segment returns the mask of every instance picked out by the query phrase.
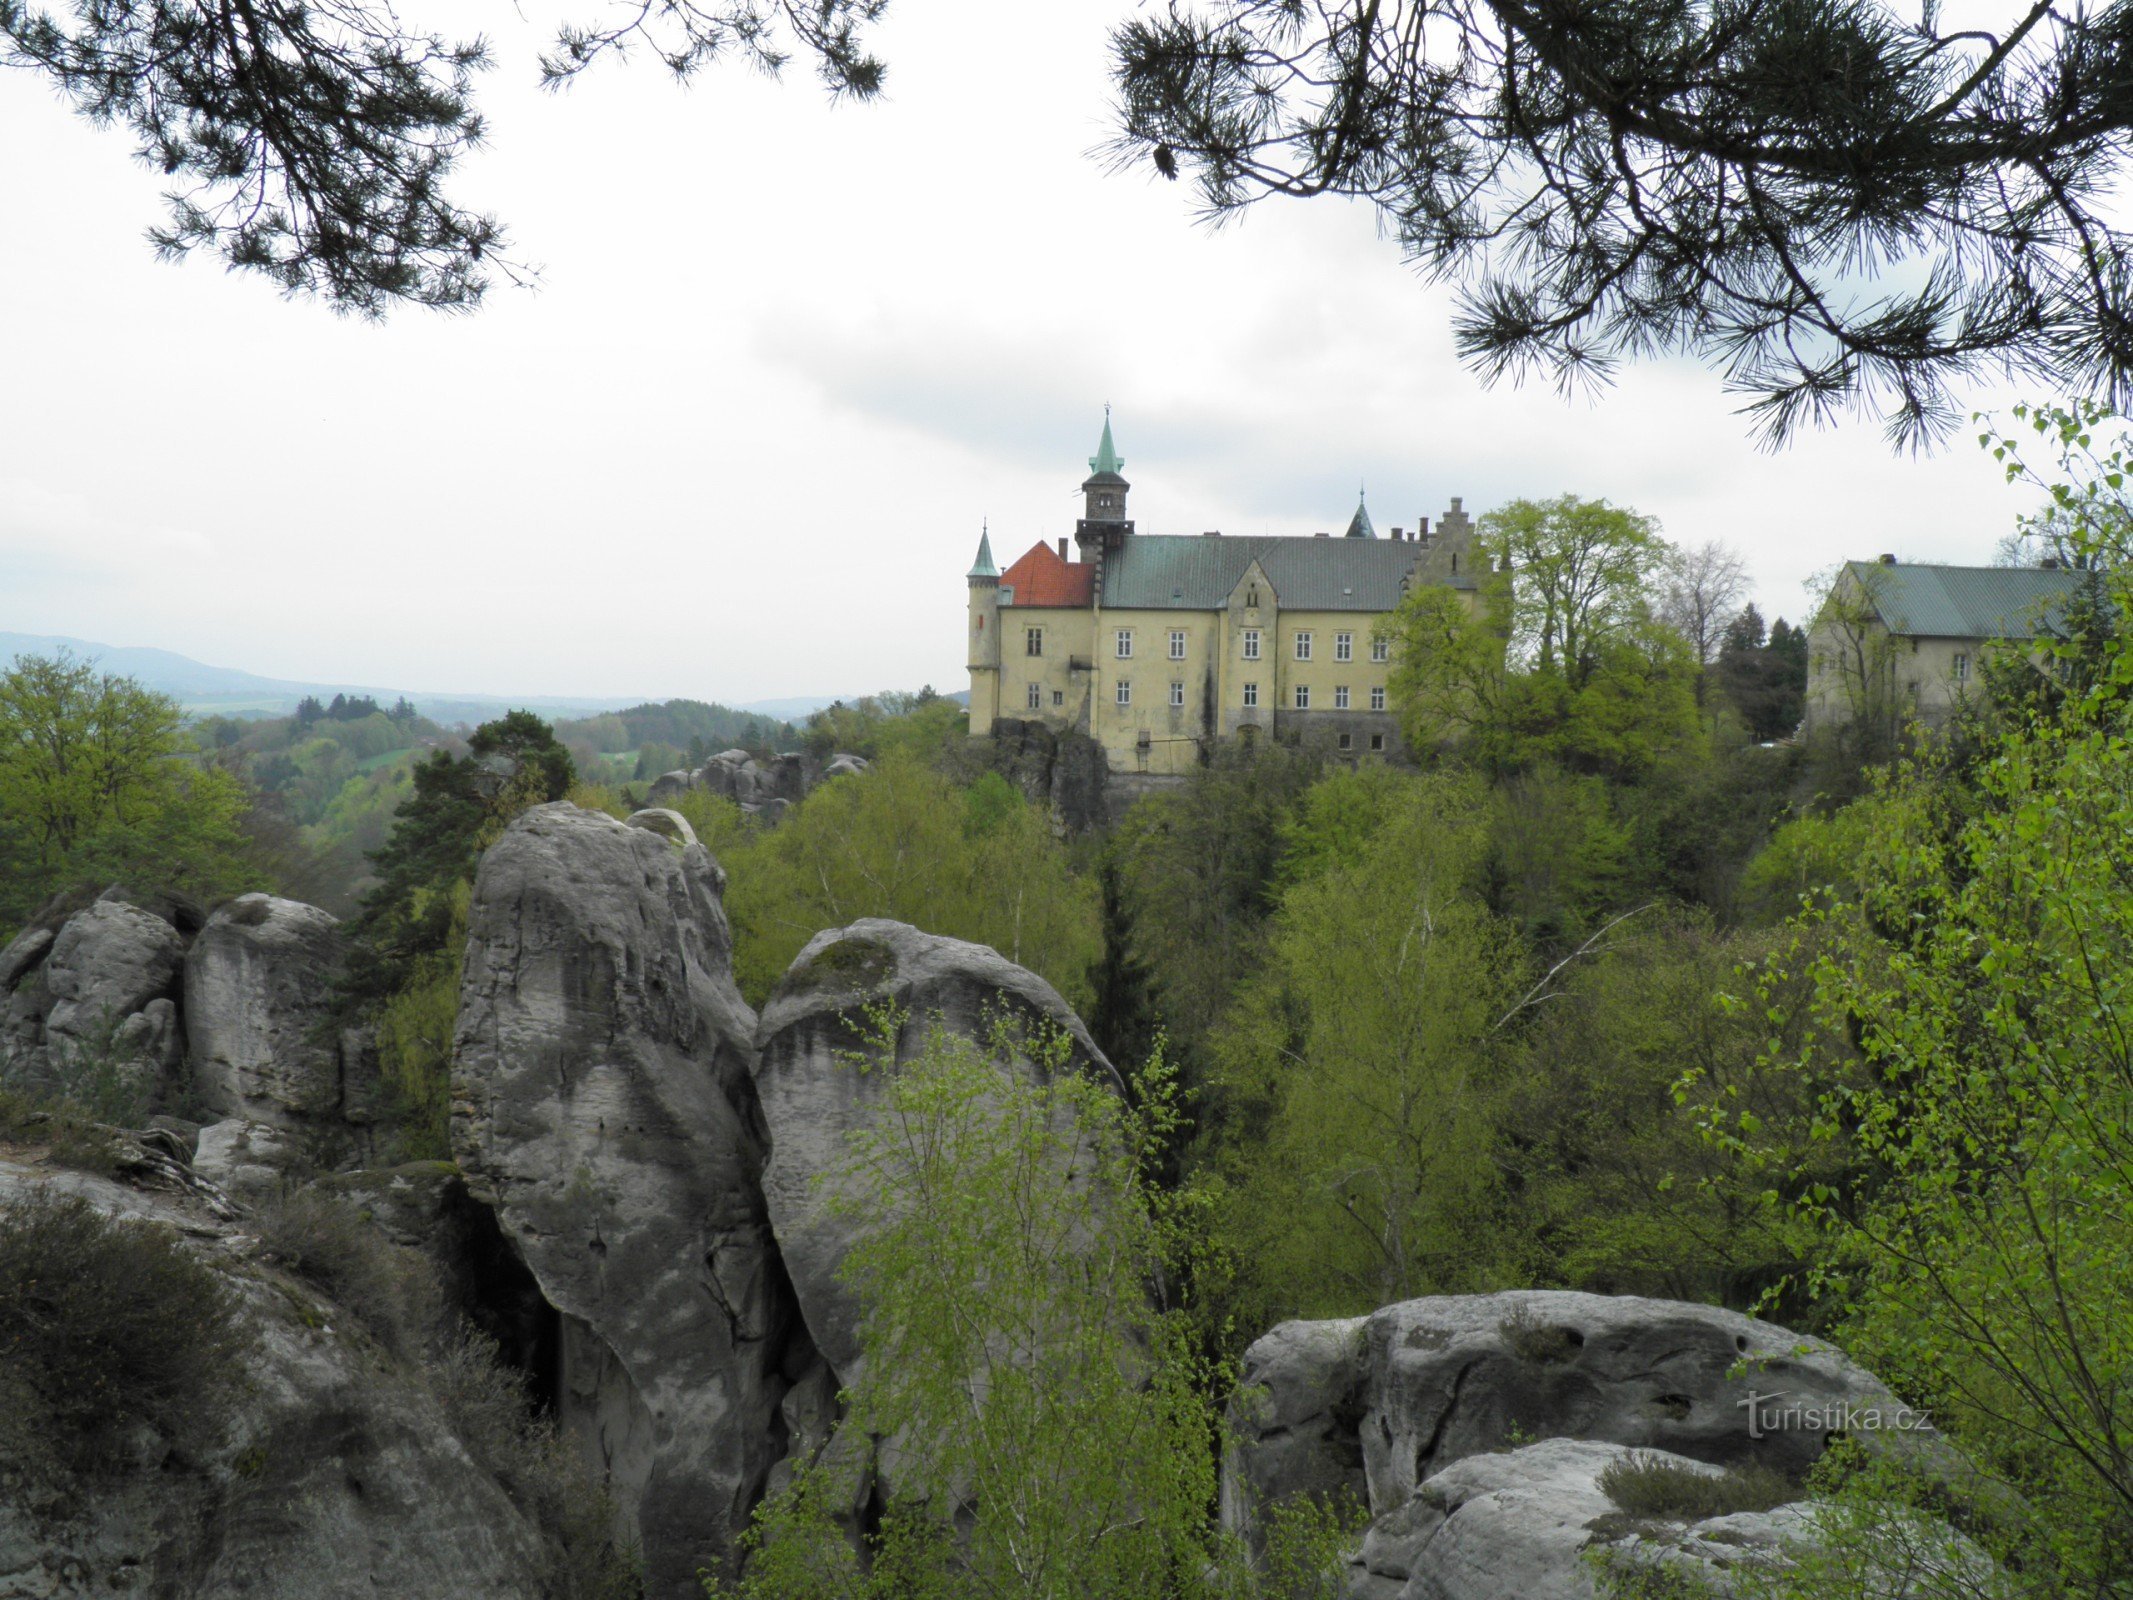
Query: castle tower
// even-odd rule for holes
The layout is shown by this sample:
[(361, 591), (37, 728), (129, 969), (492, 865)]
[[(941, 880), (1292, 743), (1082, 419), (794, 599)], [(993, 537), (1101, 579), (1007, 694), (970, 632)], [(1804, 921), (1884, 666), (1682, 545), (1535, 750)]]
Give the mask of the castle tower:
[(969, 592), (968, 663), (972, 685), (969, 712), (969, 732), (975, 736), (989, 732), (998, 712), (1001, 653), (999, 638), (1000, 573), (989, 547), (989, 528), (981, 532), (981, 540), (974, 563), (967, 576)]
[(1373, 539), (1377, 537), (1374, 526), (1369, 516), (1364, 500), (1363, 492), (1359, 489), (1358, 506), (1346, 530), (1345, 538)]
[(1082, 560), (1095, 562), (1133, 532), (1133, 525), (1126, 517), (1126, 502), (1130, 484), (1122, 477), (1123, 460), (1116, 453), (1107, 406), (1104, 425), (1097, 453), (1089, 459), (1091, 474), (1081, 485), (1085, 498), (1084, 516), (1077, 522), (1076, 541)]

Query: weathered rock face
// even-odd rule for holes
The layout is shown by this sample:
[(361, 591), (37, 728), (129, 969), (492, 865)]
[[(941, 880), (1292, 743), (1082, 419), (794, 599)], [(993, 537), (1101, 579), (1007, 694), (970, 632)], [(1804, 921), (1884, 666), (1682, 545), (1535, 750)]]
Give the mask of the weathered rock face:
[(719, 752), (694, 771), (679, 769), (659, 775), (648, 792), (647, 805), (665, 807), (690, 791), (704, 791), (735, 802), (744, 813), (757, 816), (772, 824), (791, 806), (799, 803), (823, 778), (867, 770), (865, 758), (849, 755), (834, 755), (826, 766), (805, 752), (781, 752), (760, 763), (744, 749), (734, 748)]
[[(1812, 1535), (1812, 1512), (1800, 1503), (1703, 1519), (1630, 1518), (1600, 1488), (1599, 1473), (1631, 1452), (1615, 1444), (1553, 1438), (1512, 1451), (1467, 1457), (1434, 1476), (1421, 1491), (1371, 1525), (1350, 1565), (1349, 1600), (1598, 1600), (1603, 1563), (1654, 1566), (1687, 1581), (1686, 1592), (1726, 1595), (1742, 1569), (1775, 1570), (1789, 1564), (1786, 1547)], [(1655, 1451), (1644, 1458), (1689, 1472), (1715, 1475), (1720, 1469)]]
[(779, 1417), (797, 1337), (758, 1182), (764, 1150), (748, 1059), (754, 1019), (733, 985), (719, 871), (706, 851), (558, 802), (525, 812), (484, 859), (475, 885), (454, 1054), (452, 1140), (473, 1197), (492, 1206), (502, 1230), (562, 1319), (561, 1420), (606, 1471), (645, 1553), (650, 1593), (662, 1600), (698, 1594), (697, 1568), (720, 1565), (785, 1444)]
[(174, 1226), (206, 1260), (223, 1264), (255, 1344), (220, 1440), (199, 1459), (181, 1459), (154, 1436), (141, 1438), (132, 1469), (118, 1473), (72, 1514), (34, 1485), (14, 1478), (0, 1493), (0, 1595), (109, 1596), (148, 1594), (190, 1600), (241, 1594), (264, 1600), (373, 1600), (380, 1595), (481, 1597), (485, 1600), (539, 1600), (550, 1591), (542, 1533), (460, 1439), (443, 1404), (416, 1371), (340, 1330), (350, 1319), (307, 1285), (291, 1285), (256, 1266), (241, 1226), (221, 1223), (194, 1207), (97, 1178), (0, 1160), (0, 1202), (47, 1187), (82, 1196), (105, 1214)]
[(304, 1153), (289, 1130), (234, 1117), (200, 1129), (191, 1164), (195, 1172), (235, 1198), (256, 1202), (272, 1194), (304, 1165)]
[(41, 1087), (67, 1087), (86, 1074), (130, 1086), (145, 1104), (153, 1104), (181, 1061), (185, 1043), (173, 997), (185, 942), (172, 921), (127, 901), (115, 890), (50, 925), (33, 924), (0, 952), (0, 1074)]
[(332, 1022), (333, 986), (348, 953), (336, 919), (316, 907), (263, 894), (247, 894), (216, 910), (194, 941), (184, 963), (184, 994), (190, 1065), (195, 1092), (204, 1106), (220, 1115), (291, 1127), (341, 1116), (344, 1110), (343, 1038)]
[[(1284, 1323), (1247, 1350), (1234, 1449), (1224, 1468), (1223, 1511), (1229, 1526), (1251, 1533), (1259, 1508), (1299, 1491), (1353, 1491), (1376, 1516), (1405, 1505), (1417, 1486), (1455, 1463), (1523, 1439), (1574, 1438), (1662, 1450), (1721, 1466), (1757, 1463), (1797, 1480), (1823, 1452), (1826, 1429), (1788, 1425), (1771, 1407), (1872, 1406), (1893, 1419), (1901, 1407), (1884, 1385), (1833, 1348), (1739, 1314), (1702, 1305), (1554, 1290), (1413, 1300), (1346, 1322)], [(1752, 1429), (1748, 1400), (1767, 1397)]]
[(979, 744), (989, 765), (1016, 784), (1031, 802), (1048, 807), (1068, 830), (1081, 833), (1102, 823), (1107, 816), (1106, 791), (1108, 760), (1101, 744), (1084, 732), (1057, 729), (1038, 719), (998, 718)]
[(769, 1213), (809, 1331), (841, 1382), (849, 1386), (859, 1370), (858, 1307), (837, 1272), (865, 1224), (857, 1215), (832, 1213), (819, 1180), (838, 1171), (848, 1158), (852, 1135), (878, 1115), (887, 1075), (857, 1070), (850, 1052), (877, 1053), (877, 1042), (866, 1037), (862, 1008), (887, 1001), (904, 1019), (892, 1047), (898, 1063), (916, 1056), (936, 1028), (985, 1039), (999, 1020), (1014, 1028), (1038, 1023), (1060, 1029), (1071, 1041), (1070, 1068), (1114, 1075), (1078, 1018), (1049, 984), (987, 947), (920, 932), (900, 922), (867, 919), (819, 935), (803, 950), (766, 1005), (757, 1034), (756, 1080), (772, 1149), (762, 1183)]

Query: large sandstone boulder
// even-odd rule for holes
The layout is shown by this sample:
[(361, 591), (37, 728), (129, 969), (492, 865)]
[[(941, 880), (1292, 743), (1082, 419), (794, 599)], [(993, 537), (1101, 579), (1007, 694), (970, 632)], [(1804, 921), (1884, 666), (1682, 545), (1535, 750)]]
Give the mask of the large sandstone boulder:
[[(1508, 1452), (1469, 1456), (1440, 1472), (1406, 1502), (1371, 1525), (1350, 1565), (1350, 1600), (1600, 1600), (1605, 1573), (1645, 1570), (1675, 1581), (1656, 1592), (1726, 1596), (1744, 1571), (1773, 1573), (1791, 1564), (1791, 1551), (1814, 1534), (1812, 1511), (1799, 1501), (1712, 1517), (1630, 1516), (1601, 1488), (1601, 1472), (1632, 1453), (1615, 1444), (1553, 1438)], [(1643, 1453), (1639, 1461), (1693, 1475), (1719, 1476), (1722, 1469), (1665, 1453)]]
[(195, 1204), (91, 1176), (0, 1159), (0, 1205), (50, 1189), (78, 1197), (129, 1226), (169, 1225), (224, 1275), (250, 1342), (243, 1379), (207, 1432), (213, 1441), (194, 1454), (145, 1429), (91, 1491), (13, 1471), (0, 1476), (0, 1596), (155, 1596), (184, 1600), (243, 1595), (255, 1600), (374, 1600), (381, 1595), (546, 1600), (554, 1562), (542, 1530), (507, 1490), (496, 1463), (484, 1461), (423, 1373), (354, 1330), (356, 1321), (315, 1287), (265, 1268), (242, 1224), (224, 1223)]
[(185, 941), (169, 919), (130, 902), (115, 890), (70, 913), (63, 906), (23, 931), (0, 954), (0, 1077), (37, 1088), (86, 1095), (109, 1115), (119, 1114), (115, 1100), (130, 1100), (136, 1109), (152, 1108), (175, 1075), (185, 1046), (174, 996)]
[[(838, 1271), (865, 1227), (866, 1210), (833, 1205), (824, 1184), (849, 1162), (852, 1135), (879, 1115), (888, 1074), (858, 1069), (853, 1055), (912, 1060), (937, 1029), (985, 1040), (996, 1028), (1054, 1027), (1069, 1038), (1069, 1068), (1115, 1076), (1079, 1019), (1049, 983), (984, 946), (924, 933), (893, 920), (867, 919), (820, 934), (803, 950), (766, 1004), (757, 1035), (756, 1082), (772, 1148), (762, 1185), (773, 1227), (810, 1333), (843, 1385), (853, 1383), (860, 1367), (859, 1307)], [(886, 1051), (873, 1035), (864, 1010), (885, 1002), (902, 1020)], [(1027, 1056), (1016, 1054), (1014, 1069), (1035, 1071)]]
[(523, 813), (484, 858), (473, 891), (453, 1068), (452, 1144), (473, 1196), (493, 1207), (501, 1229), (562, 1319), (561, 1421), (606, 1475), (643, 1553), (654, 1600), (700, 1595), (696, 1571), (724, 1563), (782, 1448), (779, 1415), (796, 1330), (758, 1184), (764, 1150), (748, 1059), (754, 1019), (733, 985), (719, 871), (706, 850), (558, 802)]
[[(1770, 1324), (1711, 1306), (1556, 1290), (1410, 1300), (1355, 1320), (1283, 1324), (1248, 1348), (1222, 1490), (1225, 1522), (1254, 1535), (1262, 1508), (1299, 1492), (1351, 1492), (1377, 1516), (1405, 1505), (1418, 1486), (1457, 1462), (1525, 1440), (1568, 1438), (1663, 1450), (1718, 1466), (1758, 1464), (1798, 1480), (1821, 1454), (1830, 1432), (1842, 1431), (1844, 1408), (1871, 1409), (1887, 1429), (1912, 1416), (1878, 1380), (1833, 1348)], [(1937, 1435), (1889, 1433), (1888, 1438), (1937, 1442)]]
[(339, 1117), (343, 1109), (343, 1040), (333, 1016), (334, 987), (348, 952), (336, 919), (320, 908), (264, 894), (247, 894), (216, 910), (192, 944), (184, 968), (185, 1018), (193, 1086), (202, 1105), (219, 1115), (288, 1127)]

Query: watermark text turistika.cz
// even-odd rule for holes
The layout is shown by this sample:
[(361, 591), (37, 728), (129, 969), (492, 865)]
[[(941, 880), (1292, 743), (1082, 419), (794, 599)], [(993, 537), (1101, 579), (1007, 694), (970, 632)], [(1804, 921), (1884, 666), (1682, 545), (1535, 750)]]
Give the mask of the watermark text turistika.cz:
[(1863, 1403), (1847, 1399), (1805, 1401), (1782, 1394), (1765, 1394), (1753, 1391), (1737, 1404), (1747, 1411), (1747, 1428), (1751, 1440), (1782, 1431), (1805, 1431), (1825, 1434), (1886, 1431), (1909, 1432), (1931, 1429), (1929, 1413), (1899, 1404)]

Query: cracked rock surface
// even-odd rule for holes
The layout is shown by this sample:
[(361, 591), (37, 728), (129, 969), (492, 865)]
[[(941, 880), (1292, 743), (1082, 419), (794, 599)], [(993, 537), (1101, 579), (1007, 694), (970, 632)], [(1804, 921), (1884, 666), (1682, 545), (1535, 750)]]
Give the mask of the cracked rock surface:
[(733, 985), (720, 870), (704, 848), (559, 802), (523, 813), (484, 858), (474, 888), (454, 1050), (452, 1140), (471, 1195), (486, 1204), (561, 1320), (560, 1422), (607, 1480), (642, 1552), (655, 1600), (701, 1595), (696, 1570), (720, 1565), (785, 1446), (780, 1401), (812, 1353), (798, 1329), (760, 1191), (765, 1146), (748, 1062), (755, 1018)]

